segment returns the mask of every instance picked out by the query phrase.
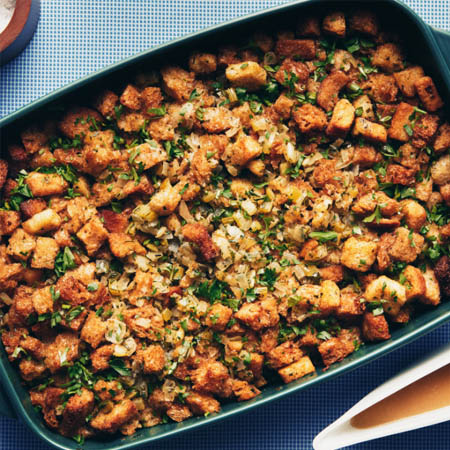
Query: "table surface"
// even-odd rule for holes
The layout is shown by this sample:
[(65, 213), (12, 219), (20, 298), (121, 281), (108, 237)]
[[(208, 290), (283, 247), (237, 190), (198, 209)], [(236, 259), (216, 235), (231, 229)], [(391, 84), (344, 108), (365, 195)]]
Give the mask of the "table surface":
[[(283, 4), (284, 0), (46, 0), (41, 0), (41, 15), (36, 34), (29, 45), (21, 55), (0, 70), (0, 118), (37, 98), (80, 77), (137, 52), (204, 27), (268, 7)], [(204, 430), (200, 430), (148, 447), (156, 450), (183, 449), (210, 450), (235, 450), (310, 449), (312, 440), (318, 432), (341, 415), (364, 395), (413, 361), (450, 340), (450, 323), (421, 339), (351, 373), (283, 400), (264, 406), (250, 414), (237, 417)], [(450, 421), (436, 426), (390, 437), (351, 447), (352, 449), (403, 450), (435, 450), (450, 449)], [(0, 450), (48, 450), (48, 446), (42, 442), (17, 420), (0, 418)], [(405, 0), (427, 22), (439, 28), (450, 30), (450, 0)]]

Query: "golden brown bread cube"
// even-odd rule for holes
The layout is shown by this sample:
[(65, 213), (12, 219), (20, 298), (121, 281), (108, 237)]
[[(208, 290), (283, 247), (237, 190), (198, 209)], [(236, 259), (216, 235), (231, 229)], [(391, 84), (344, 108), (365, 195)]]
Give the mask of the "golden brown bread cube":
[(318, 350), (326, 367), (330, 366), (330, 365), (343, 359), (350, 354), (355, 351), (356, 346), (360, 342), (359, 331), (355, 329), (348, 330), (343, 328), (338, 336), (319, 343)]
[[(371, 97), (375, 102), (388, 103), (392, 103), (397, 100), (398, 88), (392, 75), (388, 75), (381, 73), (374, 73), (376, 74), (371, 74), (367, 82), (363, 84), (365, 90), (367, 89)], [(383, 113), (382, 116), (386, 116)], [(376, 107), (379, 109), (379, 106)]]
[(446, 155), (442, 156), (436, 161), (432, 164), (431, 169), (431, 176), (434, 182), (438, 185), (444, 185), (450, 182), (450, 155)]
[(251, 91), (254, 91), (259, 89), (266, 84), (267, 74), (264, 68), (263, 68), (257, 63), (253, 61), (246, 61), (235, 64), (232, 64), (227, 67), (225, 73), (227, 78), (232, 85), (245, 88)]
[(0, 236), (5, 235), (11, 235), (19, 226), (21, 222), (20, 214), (16, 211), (4, 210), (0, 210)]
[(354, 122), (353, 132), (352, 132), (354, 136), (360, 136), (372, 142), (387, 143), (387, 133), (386, 128), (382, 125), (372, 122), (360, 117), (357, 117)]
[(299, 344), (292, 341), (286, 341), (271, 350), (267, 355), (267, 361), (270, 367), (277, 369), (290, 364), (294, 362), (299, 360), (305, 353), (300, 349)]
[(346, 33), (346, 25), (345, 16), (343, 12), (338, 11), (329, 14), (324, 17), (322, 24), (322, 28), (325, 33), (328, 34), (339, 37), (344, 37)]
[(130, 84), (125, 88), (125, 89), (120, 97), (120, 103), (131, 110), (138, 111), (141, 107), (141, 98), (140, 93), (136, 87)]
[(111, 233), (108, 235), (108, 239), (111, 251), (117, 258), (124, 258), (133, 254), (145, 255), (146, 251), (145, 249), (139, 242), (129, 235), (125, 233)]
[(328, 75), (321, 83), (319, 89), (317, 97), (317, 104), (327, 111), (331, 111), (339, 100), (338, 95), (340, 91), (350, 80), (350, 78), (343, 71), (337, 70)]
[(312, 362), (308, 356), (303, 356), (302, 358), (295, 362), (277, 371), (285, 383), (289, 383), (293, 381), (303, 377), (310, 373), (314, 372), (315, 368)]
[(53, 269), (54, 267), (55, 259), (59, 251), (59, 246), (55, 240), (56, 239), (45, 237), (38, 237), (36, 240), (36, 246), (34, 250), (33, 255), (31, 262), (31, 267), (39, 269)]
[(401, 210), (404, 215), (406, 224), (409, 228), (414, 230), (419, 231), (426, 221), (427, 217), (426, 211), (424, 207), (417, 202), (411, 199), (408, 199), (401, 202)]
[(14, 259), (18, 259), (24, 261), (26, 261), (31, 255), (36, 246), (36, 239), (30, 234), (25, 231), (21, 228), (17, 228), (14, 232), (9, 240), (7, 250), (7, 254), (13, 256)]
[(375, 316), (373, 313), (367, 311), (364, 315), (362, 326), (362, 333), (365, 339), (369, 341), (375, 341), (386, 340), (390, 338), (389, 327), (386, 319), (383, 314)]
[(354, 149), (354, 154), (352, 160), (353, 164), (359, 164), (361, 168), (366, 168), (371, 167), (377, 163), (381, 162), (382, 156), (373, 146), (367, 145), (362, 146), (356, 145)]
[(423, 296), (419, 297), (419, 300), (423, 303), (435, 306), (439, 304), (441, 296), (439, 283), (436, 278), (434, 271), (428, 266), (423, 274), (425, 282), (425, 292)]
[(31, 234), (43, 234), (49, 231), (55, 230), (61, 225), (62, 221), (59, 215), (53, 210), (48, 208), (36, 214), (22, 224), (24, 230)]
[(59, 174), (48, 174), (36, 172), (30, 172), (25, 181), (28, 186), (34, 197), (38, 197), (62, 194), (67, 190), (68, 184)]
[(378, 246), (376, 242), (366, 241), (355, 237), (351, 237), (345, 241), (342, 252), (341, 259), (341, 264), (342, 264), (351, 269), (360, 272), (367, 272), (375, 261), (377, 253)]
[(353, 106), (355, 109), (355, 114), (358, 113), (358, 117), (362, 117), (368, 120), (374, 120), (375, 118), (372, 101), (368, 95), (362, 95), (358, 97), (353, 101)]
[(138, 414), (138, 410), (135, 404), (131, 400), (127, 399), (113, 406), (113, 408), (108, 412), (100, 412), (89, 421), (90, 425), (95, 429), (106, 433), (113, 434), (122, 426), (134, 418)]
[(387, 43), (381, 45), (377, 47), (372, 57), (372, 64), (377, 67), (378, 67), (387, 72), (390, 73), (401, 70), (403, 67), (403, 56), (401, 50), (397, 44), (391, 43)]
[(382, 305), (385, 312), (391, 315), (396, 315), (399, 311), (406, 301), (406, 291), (405, 286), (396, 281), (389, 278), (384, 275), (382, 275), (370, 283), (365, 290), (364, 297), (368, 302), (382, 302)]
[(93, 349), (97, 348), (105, 337), (105, 333), (107, 330), (107, 326), (105, 322), (93, 311), (91, 311), (88, 316), (81, 330), (81, 334), (80, 335), (81, 339), (90, 344)]
[(311, 39), (279, 39), (276, 44), (275, 53), (283, 57), (289, 57), (293, 58), (295, 57), (299, 59), (310, 60), (314, 59), (316, 54), (316, 42)]
[(59, 124), (59, 128), (64, 135), (71, 139), (75, 139), (77, 137), (81, 138), (89, 133), (93, 122), (102, 123), (102, 116), (94, 109), (83, 107), (74, 107), (67, 112)]
[(407, 97), (414, 97), (416, 93), (415, 82), (424, 76), (424, 72), (421, 66), (411, 66), (406, 69), (394, 73), (393, 75), (398, 86), (403, 94)]
[(217, 331), (224, 331), (228, 324), (231, 318), (233, 312), (232, 309), (220, 303), (214, 303), (211, 307), (207, 313), (205, 320), (206, 325), (210, 328)]
[(406, 301), (424, 296), (426, 291), (426, 286), (425, 279), (421, 270), (413, 266), (409, 265), (403, 270), (402, 274), (405, 280), (402, 284), (406, 287)]
[(212, 396), (195, 392), (191, 392), (186, 398), (185, 400), (191, 411), (195, 414), (200, 415), (209, 414), (220, 411), (220, 403)]
[(24, 201), (20, 204), (20, 210), (23, 216), (23, 217), (27, 219), (40, 212), (47, 208), (47, 202), (43, 199), (38, 198), (40, 199), (32, 199)]
[(426, 110), (430, 112), (434, 112), (443, 107), (444, 104), (441, 98), (431, 77), (426, 76), (416, 80), (414, 84), (418, 95)]
[(215, 54), (209, 53), (193, 53), (189, 59), (189, 66), (190, 70), (191, 70), (197, 74), (208, 74), (216, 71), (217, 67), (217, 58)]
[(434, 141), (433, 147), (436, 153), (441, 153), (447, 149), (450, 148), (450, 123), (446, 122), (440, 126), (437, 133), (436, 137)]
[(292, 114), (293, 118), (297, 124), (299, 129), (303, 133), (308, 133), (322, 130), (326, 127), (327, 123), (327, 118), (325, 113), (319, 108), (308, 103), (303, 105), (297, 109), (294, 109)]
[(353, 123), (355, 115), (355, 109), (351, 103), (346, 99), (342, 99), (338, 101), (333, 110), (332, 116), (326, 130), (327, 135), (334, 137), (344, 137), (350, 129)]
[(277, 309), (277, 304), (275, 299), (270, 297), (256, 302), (243, 304), (239, 310), (235, 313), (235, 317), (251, 328), (257, 331), (269, 327), (276, 325), (279, 321), (279, 317)]
[(163, 87), (166, 92), (178, 102), (187, 101), (189, 98), (194, 88), (194, 81), (195, 77), (192, 72), (188, 72), (179, 67), (168, 66), (162, 69), (161, 72), (163, 83)]
[(413, 130), (412, 125), (412, 117), (414, 113), (414, 107), (406, 102), (401, 102), (398, 106), (393, 117), (392, 116), (391, 125), (388, 131), (388, 134), (391, 139), (395, 139), (400, 141), (405, 142), (409, 141), (412, 135)]
[(90, 256), (96, 253), (99, 249), (103, 243), (108, 237), (108, 232), (100, 220), (98, 216), (95, 216), (86, 223), (75, 235), (82, 241), (85, 246), (87, 252)]
[(46, 286), (46, 287), (35, 289), (32, 295), (32, 301), (33, 307), (38, 314), (45, 314), (51, 312), (53, 312), (54, 308), (54, 302), (50, 286)]
[(94, 103), (94, 107), (106, 118), (107, 117), (115, 118), (116, 114), (115, 113), (115, 109), (119, 102), (119, 97), (113, 92), (109, 90), (105, 90), (98, 96)]
[(241, 134), (233, 145), (228, 147), (226, 151), (226, 156), (228, 156), (230, 163), (235, 166), (244, 166), (254, 159), (261, 155), (262, 151), (262, 147), (256, 139), (251, 136), (248, 136), (244, 134)]

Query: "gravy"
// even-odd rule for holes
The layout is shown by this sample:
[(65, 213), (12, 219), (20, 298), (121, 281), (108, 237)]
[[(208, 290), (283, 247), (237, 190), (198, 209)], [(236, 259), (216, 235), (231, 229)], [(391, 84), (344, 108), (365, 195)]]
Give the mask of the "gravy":
[(447, 365), (416, 381), (375, 404), (353, 417), (350, 422), (353, 427), (363, 429), (376, 426), (444, 407), (450, 405), (450, 365)]

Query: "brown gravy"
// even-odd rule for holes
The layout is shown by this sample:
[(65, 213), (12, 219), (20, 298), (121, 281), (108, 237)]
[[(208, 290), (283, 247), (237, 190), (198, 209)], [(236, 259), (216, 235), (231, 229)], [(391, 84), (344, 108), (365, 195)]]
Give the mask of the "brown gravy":
[(372, 427), (405, 418), (450, 405), (450, 365), (447, 365), (418, 380), (377, 403), (353, 417), (350, 422), (353, 427), (363, 429)]

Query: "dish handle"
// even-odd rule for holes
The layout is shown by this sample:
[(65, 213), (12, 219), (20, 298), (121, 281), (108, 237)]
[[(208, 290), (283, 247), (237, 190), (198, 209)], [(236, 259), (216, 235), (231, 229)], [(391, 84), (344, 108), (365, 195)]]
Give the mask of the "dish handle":
[(432, 32), (441, 51), (449, 71), (450, 71), (450, 32), (445, 30), (437, 29), (433, 27), (430, 27)]
[(17, 417), (11, 405), (9, 400), (3, 390), (0, 387), (0, 416), (12, 418), (16, 418)]

